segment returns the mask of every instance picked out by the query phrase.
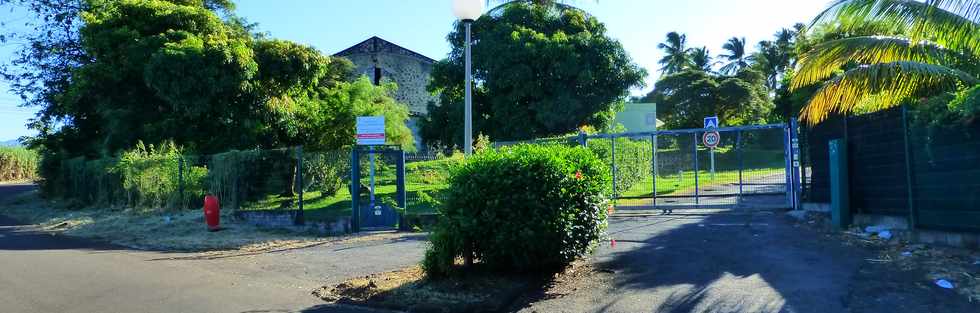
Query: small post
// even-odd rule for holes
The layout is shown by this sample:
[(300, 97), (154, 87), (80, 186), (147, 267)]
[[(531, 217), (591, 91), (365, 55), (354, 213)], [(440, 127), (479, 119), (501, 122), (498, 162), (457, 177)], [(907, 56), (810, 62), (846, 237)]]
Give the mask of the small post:
[(369, 146), (369, 154), (370, 162), (369, 173), (370, 203), (370, 208), (374, 209), (376, 205), (375, 200), (375, 157), (375, 151), (374, 146)]
[(657, 205), (657, 178), (658, 173), (657, 164), (657, 147), (658, 149), (657, 140), (657, 134), (655, 133), (651, 135), (651, 141), (652, 151), (651, 149), (652, 157), (652, 175), (653, 173), (652, 182), (653, 187), (652, 192), (652, 198), (654, 209)]
[(908, 121), (908, 106), (904, 103), (902, 106), (902, 118), (904, 138), (905, 164), (906, 173), (907, 193), (909, 209), (909, 228), (914, 234), (917, 223), (917, 212), (916, 208), (913, 188), (914, 184), (912, 166), (912, 155), (910, 143)]
[(836, 139), (830, 141), (829, 145), (830, 163), (831, 204), (832, 224), (835, 230), (842, 230), (849, 226), (851, 222), (850, 216), (849, 199), (849, 184), (848, 177), (847, 148), (846, 139)]
[(792, 165), (791, 172), (792, 176), (793, 200), (792, 206), (795, 211), (801, 209), (801, 187), (802, 183), (801, 176), (801, 172), (800, 147), (797, 129), (798, 125), (795, 119), (790, 119), (790, 128), (789, 132), (790, 136)]
[(617, 179), (616, 156), (616, 137), (613, 135), (610, 140), (611, 140), (611, 151), (612, 165), (611, 169), (612, 175), (612, 180), (613, 198), (614, 200), (618, 199), (617, 185), (616, 183)]
[(693, 132), (692, 141), (694, 160), (694, 171), (695, 193), (695, 205), (698, 206), (700, 205), (699, 198), (699, 171), (698, 148), (697, 139), (698, 135), (697, 132)]
[(738, 198), (740, 202), (742, 200), (743, 192), (743, 179), (744, 163), (742, 147), (741, 143), (742, 131), (738, 130), (736, 133), (736, 150), (738, 162)]
[(295, 225), (305, 225), (304, 198), (304, 185), (303, 172), (304, 168), (303, 157), (303, 147), (299, 146), (296, 151), (297, 163), (297, 171), (296, 178), (297, 182), (295, 183), (298, 193), (298, 211), (295, 218)]
[(714, 148), (710, 148), (710, 178), (713, 182), (715, 178), (715, 150)]
[(399, 219), (399, 228), (403, 231), (410, 231), (411, 229), (407, 223), (407, 217), (408, 209), (406, 201), (407, 197), (405, 182), (406, 173), (405, 170), (405, 154), (404, 150), (399, 150), (396, 155), (397, 160), (396, 161), (396, 199), (398, 206), (404, 209), (404, 214), (400, 214)]
[(184, 207), (184, 180), (183, 176), (184, 170), (184, 159), (183, 155), (178, 155), (178, 204), (177, 202), (178, 208), (183, 209)]

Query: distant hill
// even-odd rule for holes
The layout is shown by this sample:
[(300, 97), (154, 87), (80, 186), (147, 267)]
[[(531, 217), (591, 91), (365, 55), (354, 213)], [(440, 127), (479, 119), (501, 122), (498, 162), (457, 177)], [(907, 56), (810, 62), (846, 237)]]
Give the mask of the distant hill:
[(4, 146), (11, 147), (21, 146), (21, 143), (16, 139), (11, 139), (13, 140), (1, 141), (0, 142), (0, 146)]

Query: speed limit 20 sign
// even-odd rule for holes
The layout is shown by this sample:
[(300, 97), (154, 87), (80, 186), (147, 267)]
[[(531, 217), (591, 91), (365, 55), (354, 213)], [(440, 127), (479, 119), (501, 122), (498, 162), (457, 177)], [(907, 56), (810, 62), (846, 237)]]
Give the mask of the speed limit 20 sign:
[(712, 149), (716, 148), (720, 142), (720, 133), (716, 131), (710, 131), (704, 133), (702, 137), (702, 141), (705, 146)]

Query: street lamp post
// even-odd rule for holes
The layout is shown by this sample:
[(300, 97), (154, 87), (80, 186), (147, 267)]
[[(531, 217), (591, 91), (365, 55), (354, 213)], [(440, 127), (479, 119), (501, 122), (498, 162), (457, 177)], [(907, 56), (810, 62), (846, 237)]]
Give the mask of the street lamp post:
[(471, 61), (471, 23), (480, 17), (484, 8), (484, 0), (453, 0), (453, 4), (452, 8), (455, 16), (464, 23), (465, 27), (465, 100), (464, 135), (464, 150), (466, 155), (472, 155), (472, 84)]

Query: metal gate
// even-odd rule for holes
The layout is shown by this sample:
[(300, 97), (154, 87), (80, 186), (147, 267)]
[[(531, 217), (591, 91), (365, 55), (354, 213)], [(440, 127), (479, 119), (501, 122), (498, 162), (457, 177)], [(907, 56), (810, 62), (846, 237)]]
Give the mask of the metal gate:
[(405, 167), (405, 158), (404, 151), (398, 146), (358, 146), (352, 150), (351, 171), (352, 218), (351, 222), (353, 231), (394, 229), (403, 224), (398, 208), (406, 208)]
[[(609, 185), (614, 203), (621, 209), (726, 208), (797, 208), (799, 194), (798, 147), (795, 137), (795, 124), (773, 124), (766, 125), (700, 129), (668, 130), (651, 132), (581, 136), (579, 141), (586, 144), (609, 162), (613, 178)], [(704, 135), (716, 131), (720, 137), (717, 147), (711, 148), (704, 144)]]

